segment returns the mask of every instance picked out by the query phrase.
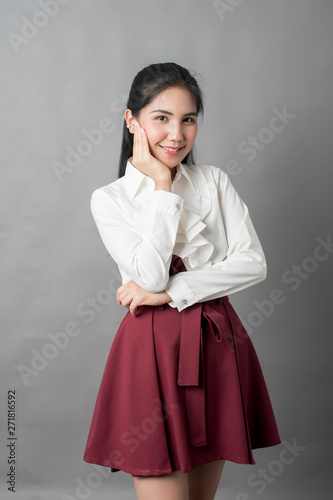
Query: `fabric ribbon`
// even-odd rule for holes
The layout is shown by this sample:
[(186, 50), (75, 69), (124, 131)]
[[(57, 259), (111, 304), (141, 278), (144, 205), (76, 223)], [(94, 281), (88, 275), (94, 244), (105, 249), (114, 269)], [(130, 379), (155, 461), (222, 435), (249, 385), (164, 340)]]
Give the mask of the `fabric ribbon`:
[[(203, 351), (203, 322), (206, 321), (206, 326), (217, 342), (221, 342), (224, 335), (227, 335), (230, 339), (231, 328), (227, 324), (226, 318), (227, 314), (223, 307), (224, 314), (213, 308), (211, 304), (224, 304), (228, 301), (228, 297), (224, 296), (201, 303), (196, 303), (181, 311), (181, 333), (177, 384), (184, 387), (187, 420), (189, 433), (189, 442), (191, 447), (207, 446), (205, 400), (204, 360)], [(170, 275), (186, 270), (181, 258), (177, 256), (173, 255), (170, 270)]]

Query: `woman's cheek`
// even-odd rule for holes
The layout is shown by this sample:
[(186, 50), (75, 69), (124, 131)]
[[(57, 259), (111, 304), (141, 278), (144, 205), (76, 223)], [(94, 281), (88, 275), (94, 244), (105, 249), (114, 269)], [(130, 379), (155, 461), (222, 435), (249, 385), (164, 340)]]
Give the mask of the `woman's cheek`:
[(190, 142), (194, 142), (196, 138), (197, 134), (197, 128), (193, 128), (195, 129), (191, 130), (190, 135), (189, 133), (188, 139)]
[(161, 134), (157, 131), (153, 130), (150, 130), (146, 131), (148, 141), (150, 148), (153, 148), (158, 143), (162, 140)]
[(160, 130), (155, 128), (156, 127), (149, 127), (147, 132), (147, 136), (148, 136), (151, 143), (155, 143), (159, 141), (159, 139), (161, 136), (161, 132)]

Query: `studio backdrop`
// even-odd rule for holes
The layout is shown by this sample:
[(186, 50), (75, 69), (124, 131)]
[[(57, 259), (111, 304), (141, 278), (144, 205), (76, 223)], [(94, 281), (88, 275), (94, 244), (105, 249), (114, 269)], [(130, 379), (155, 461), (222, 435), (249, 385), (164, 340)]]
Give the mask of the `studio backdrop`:
[(136, 73), (150, 63), (174, 61), (193, 71), (205, 94), (205, 111), (196, 142), (197, 164), (213, 164), (224, 170), (247, 205), (267, 258), (268, 274), (264, 282), (229, 297), (247, 329), (260, 360), (283, 442), (279, 446), (254, 451), (255, 465), (226, 464), (216, 498), (238, 500), (327, 498), (331, 473), (332, 402), (331, 398), (333, 214), (332, 193), (332, 114), (333, 2), (329, 0), (227, 0), (223, 1), (177, 0), (0, 0), (1, 111), (1, 223), (0, 227), (1, 291), (0, 497), (7, 500), (136, 499), (131, 475), (83, 462), (83, 454), (99, 386), (113, 338), (127, 309), (117, 304), (116, 292), (121, 283), (119, 271), (102, 244), (90, 212), (90, 196), (95, 189), (116, 180), (123, 119), (129, 87)]

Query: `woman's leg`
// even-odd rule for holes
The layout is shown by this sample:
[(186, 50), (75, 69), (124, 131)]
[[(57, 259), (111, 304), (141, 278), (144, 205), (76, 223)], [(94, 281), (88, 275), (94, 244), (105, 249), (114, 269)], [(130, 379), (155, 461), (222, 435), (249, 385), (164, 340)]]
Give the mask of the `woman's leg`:
[(179, 471), (169, 474), (160, 476), (136, 477), (132, 476), (137, 497), (138, 500), (198, 500), (214, 500), (223, 470), (225, 464), (225, 460), (219, 460), (210, 462), (197, 467), (186, 473)]
[(188, 483), (187, 474), (180, 471), (177, 471), (173, 473), (160, 476), (136, 477), (132, 476), (137, 497), (138, 500), (189, 500)]
[(189, 500), (214, 500), (219, 483), (225, 463), (225, 460), (219, 460), (207, 463), (206, 463), (193, 469), (187, 473), (189, 486)]

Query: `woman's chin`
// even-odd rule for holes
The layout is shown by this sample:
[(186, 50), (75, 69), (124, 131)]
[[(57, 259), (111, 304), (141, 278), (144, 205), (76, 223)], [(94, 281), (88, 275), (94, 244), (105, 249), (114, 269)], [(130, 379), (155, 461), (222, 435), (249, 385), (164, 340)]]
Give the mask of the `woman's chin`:
[(155, 158), (165, 165), (167, 167), (170, 169), (171, 169), (177, 166), (180, 162), (180, 160), (177, 160), (173, 158), (168, 159), (162, 158), (159, 156), (155, 156)]

